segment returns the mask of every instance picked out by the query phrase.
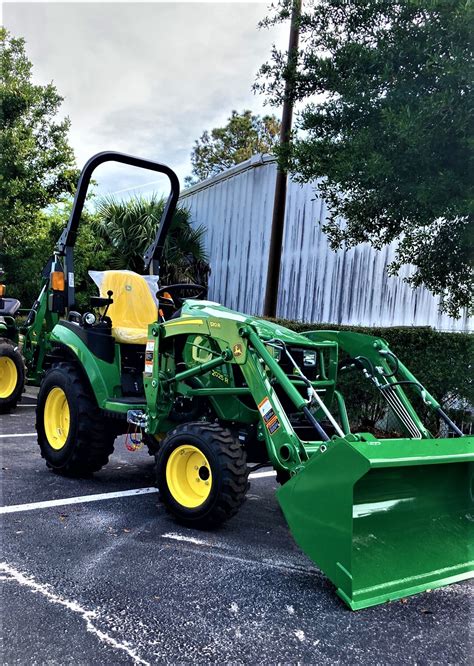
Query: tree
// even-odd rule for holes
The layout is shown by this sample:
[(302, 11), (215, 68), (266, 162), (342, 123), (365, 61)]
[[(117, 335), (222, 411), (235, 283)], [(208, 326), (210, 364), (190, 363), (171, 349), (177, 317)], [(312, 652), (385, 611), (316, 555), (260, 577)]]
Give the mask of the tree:
[[(128, 269), (141, 273), (143, 269), (143, 254), (154, 238), (165, 206), (165, 200), (153, 194), (149, 200), (139, 196), (126, 201), (118, 200), (111, 196), (101, 200), (97, 207), (97, 220), (93, 223), (101, 244), (111, 245), (113, 253), (110, 259), (110, 267), (118, 269)], [(162, 284), (190, 282), (206, 285), (209, 269), (203, 243), (205, 229), (202, 225), (195, 229), (190, 224), (190, 215), (187, 209), (178, 207), (175, 213), (165, 242), (163, 255), (160, 262), (160, 275)]]
[[(11, 296), (19, 299), (25, 308), (30, 306), (38, 296), (41, 283), (41, 272), (52, 254), (57, 241), (69, 218), (73, 202), (69, 200), (66, 204), (52, 206), (36, 215), (34, 233), (29, 228), (9, 248), (2, 258), (2, 266), (5, 270), (7, 287), (7, 293)], [(94, 226), (95, 216), (86, 209), (82, 214), (74, 251), (74, 266), (77, 303), (80, 309), (88, 306), (90, 296), (96, 293), (96, 288), (88, 274), (88, 269), (103, 270), (109, 267), (113, 254), (112, 248), (106, 243), (97, 238)]]
[(3, 233), (0, 241), (8, 245), (11, 239), (16, 239), (20, 227), (26, 225), (34, 232), (37, 214), (48, 205), (58, 202), (64, 194), (73, 192), (78, 177), (73, 151), (67, 140), (70, 123), (69, 118), (57, 119), (58, 113), (63, 100), (52, 83), (43, 86), (32, 84), (32, 64), (25, 54), (25, 40), (11, 36), (4, 28), (0, 28), (1, 51), (0, 112), (1, 124), (0, 147), (0, 228)]
[[(366, 2), (331, 0), (305, 0), (300, 27), (302, 46), (298, 55), (298, 68), (293, 82), (294, 100), (304, 104), (297, 123), (299, 134), (294, 136), (289, 150), (278, 157), (301, 183), (321, 178), (318, 187), (331, 212), (325, 230), (334, 249), (367, 241), (377, 248), (398, 239), (396, 259), (388, 268), (395, 275), (403, 264), (413, 264), (414, 270), (408, 281), (413, 287), (423, 285), (442, 297), (441, 308), (452, 316), (459, 316), (462, 306), (472, 309), (473, 271), (472, 92), (473, 70), (472, 46), (473, 4), (462, 0), (370, 0)], [(274, 50), (271, 61), (262, 66), (256, 86), (272, 104), (282, 103), (285, 79), (284, 54)], [(264, 24), (278, 23), (289, 18), (290, 2), (285, 0)]]
[(231, 116), (225, 126), (208, 131), (204, 131), (200, 138), (196, 141), (191, 154), (192, 172), (193, 177), (187, 177), (185, 182), (189, 185), (204, 180), (259, 153), (273, 153), (278, 140), (280, 129), (280, 122), (274, 115), (267, 115), (263, 117), (255, 115), (249, 110), (245, 110), (240, 114), (233, 109)]

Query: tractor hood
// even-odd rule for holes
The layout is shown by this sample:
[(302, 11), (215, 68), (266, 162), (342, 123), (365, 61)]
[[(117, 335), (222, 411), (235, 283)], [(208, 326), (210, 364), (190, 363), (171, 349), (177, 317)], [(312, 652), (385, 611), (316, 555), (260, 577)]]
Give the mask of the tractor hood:
[(196, 316), (205, 317), (210, 320), (214, 319), (225, 319), (252, 326), (262, 340), (277, 338), (287, 343), (296, 344), (308, 347), (312, 346), (311, 342), (307, 337), (275, 323), (248, 315), (243, 314), (225, 307), (216, 302), (208, 301), (187, 300), (183, 305), (182, 312), (183, 317)]

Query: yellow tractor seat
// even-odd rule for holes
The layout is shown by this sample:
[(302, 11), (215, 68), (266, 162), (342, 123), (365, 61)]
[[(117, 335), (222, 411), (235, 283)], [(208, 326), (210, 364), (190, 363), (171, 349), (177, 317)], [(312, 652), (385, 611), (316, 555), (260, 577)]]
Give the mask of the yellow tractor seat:
[(117, 342), (127, 344), (146, 344), (147, 339), (148, 325), (157, 320), (158, 314), (157, 307), (146, 280), (138, 274), (131, 271), (119, 270), (111, 270), (103, 272), (103, 278), (100, 288), (100, 296), (107, 297), (107, 291), (112, 291), (113, 302), (106, 313), (112, 319), (112, 333)]

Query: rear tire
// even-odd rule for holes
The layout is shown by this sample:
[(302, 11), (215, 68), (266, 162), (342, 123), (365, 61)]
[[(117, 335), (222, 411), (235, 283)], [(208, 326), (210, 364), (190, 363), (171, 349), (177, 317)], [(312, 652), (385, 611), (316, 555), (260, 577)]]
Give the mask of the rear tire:
[(4, 414), (9, 412), (16, 408), (17, 404), (20, 399), (24, 389), (25, 379), (25, 367), (23, 359), (17, 347), (9, 339), (0, 339), (0, 413)]
[(217, 526), (234, 516), (244, 501), (248, 486), (248, 471), (245, 451), (237, 438), (228, 429), (217, 424), (205, 422), (194, 422), (180, 425), (171, 431), (163, 441), (156, 456), (157, 482), (161, 499), (167, 510), (182, 523), (196, 527), (205, 528)]
[(115, 434), (107, 419), (98, 407), (89, 384), (77, 368), (67, 363), (60, 363), (48, 371), (42, 381), (39, 392), (36, 413), (36, 426), (41, 454), (47, 465), (57, 473), (70, 476), (87, 476), (99, 470), (106, 464), (113, 449)]

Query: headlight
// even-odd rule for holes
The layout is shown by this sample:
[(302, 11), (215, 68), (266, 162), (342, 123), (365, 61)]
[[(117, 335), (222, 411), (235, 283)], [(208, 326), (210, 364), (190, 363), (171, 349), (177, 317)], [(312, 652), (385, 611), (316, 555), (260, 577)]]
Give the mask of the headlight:
[(303, 357), (303, 365), (307, 367), (315, 367), (317, 364), (317, 352), (312, 350), (304, 350)]

